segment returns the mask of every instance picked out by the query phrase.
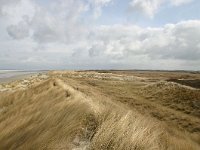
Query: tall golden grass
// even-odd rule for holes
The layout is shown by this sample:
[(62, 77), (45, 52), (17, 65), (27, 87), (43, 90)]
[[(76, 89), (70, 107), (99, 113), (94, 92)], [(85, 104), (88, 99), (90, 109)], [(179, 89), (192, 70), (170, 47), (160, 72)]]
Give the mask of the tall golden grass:
[(59, 79), (55, 79), (51, 78), (36, 86), (26, 90), (21, 90), (13, 92), (2, 92), (0, 96), (0, 149), (4, 150), (11, 149), (15, 150), (19, 149), (83, 149), (104, 150), (108, 149), (119, 150), (164, 150), (170, 149), (179, 150), (194, 150), (200, 147), (191, 141), (181, 137), (175, 137), (168, 133), (164, 128), (151, 118), (145, 117), (119, 104), (109, 101), (93, 99), (76, 90)]

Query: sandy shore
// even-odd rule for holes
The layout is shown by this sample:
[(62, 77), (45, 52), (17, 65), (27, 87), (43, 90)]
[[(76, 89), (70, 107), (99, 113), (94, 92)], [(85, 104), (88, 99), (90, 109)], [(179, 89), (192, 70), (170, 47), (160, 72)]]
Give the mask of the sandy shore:
[(30, 73), (32, 74), (18, 75), (6, 78), (0, 78), (0, 84), (3, 83), (7, 83), (18, 80), (26, 78), (36, 74), (39, 74), (37, 73)]
[(14, 76), (7, 78), (0, 78), (0, 92), (9, 91), (15, 91), (21, 89), (26, 89), (31, 87), (35, 85), (36, 84), (38, 84), (44, 80), (46, 80), (49, 76), (44, 72), (38, 72), (36, 73), (31, 73), (20, 75)]
[(30, 77), (34, 75), (41, 74), (45, 73), (45, 71), (29, 72), (28, 70), (27, 72), (23, 71), (12, 71), (8, 70), (10, 71), (0, 71), (0, 84), (5, 83), (7, 83), (23, 79)]

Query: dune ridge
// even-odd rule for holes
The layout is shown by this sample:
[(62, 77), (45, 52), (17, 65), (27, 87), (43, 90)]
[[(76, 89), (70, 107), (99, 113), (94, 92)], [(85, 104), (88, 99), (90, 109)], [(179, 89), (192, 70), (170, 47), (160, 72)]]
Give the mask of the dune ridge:
[(97, 99), (91, 98), (58, 77), (51, 76), (38, 84), (22, 90), (6, 91), (0, 93), (0, 131), (2, 131), (0, 135), (0, 149), (72, 149), (76, 150), (83, 149), (103, 150), (106, 149), (129, 150), (133, 149), (138, 150), (162, 150), (173, 149), (179, 150), (197, 149), (200, 147), (185, 137), (182, 137), (177, 140), (166, 131), (162, 125), (152, 119), (142, 115), (135, 111), (131, 110), (124, 106), (114, 102), (96, 98)]

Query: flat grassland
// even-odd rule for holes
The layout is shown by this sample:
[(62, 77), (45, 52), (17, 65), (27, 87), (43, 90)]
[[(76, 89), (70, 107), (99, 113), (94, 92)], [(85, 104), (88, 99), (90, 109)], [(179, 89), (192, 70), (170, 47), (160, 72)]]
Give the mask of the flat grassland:
[(0, 149), (71, 149), (78, 150), (82, 149), (103, 150), (200, 150), (200, 72), (172, 71), (137, 71), (97, 70), (95, 71), (52, 71), (23, 79), (0, 85)]

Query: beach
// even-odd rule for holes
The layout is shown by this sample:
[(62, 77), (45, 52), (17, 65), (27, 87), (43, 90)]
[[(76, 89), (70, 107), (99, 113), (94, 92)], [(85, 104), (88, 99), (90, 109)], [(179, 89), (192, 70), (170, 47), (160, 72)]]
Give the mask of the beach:
[(0, 70), (0, 83), (7, 83), (18, 80), (23, 79), (27, 77), (29, 77), (33, 75), (35, 75), (39, 73), (41, 73), (44, 71), (28, 71), (12, 70)]

